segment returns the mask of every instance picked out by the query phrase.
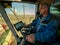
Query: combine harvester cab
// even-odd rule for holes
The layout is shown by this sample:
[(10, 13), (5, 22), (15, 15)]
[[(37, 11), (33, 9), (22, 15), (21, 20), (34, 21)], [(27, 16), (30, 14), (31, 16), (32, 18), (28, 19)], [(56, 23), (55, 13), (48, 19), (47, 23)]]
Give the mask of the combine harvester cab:
[[(22, 45), (22, 44), (20, 44), (21, 43), (22, 38), (25, 38), (26, 35), (30, 33), (31, 27), (30, 28), (29, 27), (24, 29), (24, 27), (26, 24), (28, 24), (32, 22), (32, 20), (36, 19), (39, 16), (39, 4), (42, 0), (16, 0), (14, 1), (14, 0), (9, 0), (9, 1), (7, 0), (6, 1), (3, 1), (3, 0), (0, 2), (0, 12), (1, 14), (5, 23), (5, 24), (4, 23), (0, 25), (0, 31), (7, 32), (3, 34), (6, 34), (5, 38), (4, 38), (4, 42), (0, 43), (0, 45)], [(45, 1), (48, 2), (48, 4), (52, 2), (51, 7), (53, 7), (51, 8), (51, 13), (53, 13), (54, 15), (56, 15), (57, 18), (57, 20), (59, 22), (58, 24), (59, 24), (59, 26), (58, 26), (58, 30), (57, 30), (57, 38), (56, 38), (56, 42), (53, 43), (53, 45), (57, 45), (57, 44), (60, 45), (60, 16), (59, 15), (60, 15), (60, 3), (58, 4), (59, 0), (58, 1), (57, 0), (55, 1), (55, 0), (43, 0), (44, 3)], [(27, 16), (25, 14), (26, 13), (25, 11), (27, 10), (25, 9), (26, 7), (25, 7), (25, 4), (28, 4), (26, 5), (27, 6), (27, 5), (30, 5), (30, 4), (36, 7), (35, 8), (33, 8), (35, 12), (35, 15), (31, 17), (31, 16), (28, 16), (28, 15)], [(22, 9), (23, 13), (24, 16), (17, 15), (16, 13), (18, 13), (18, 12), (15, 7), (12, 7), (12, 4), (13, 4), (13, 6), (15, 5), (13, 3), (20, 4), (21, 3), (22, 4), (22, 7), (17, 6)], [(7, 10), (7, 11), (10, 11), (10, 13), (13, 13), (9, 15), (7, 14), (6, 10), (4, 10), (8, 8), (9, 10)], [(54, 11), (56, 11), (56, 10), (59, 11), (58, 13), (54, 13)], [(55, 6), (57, 9), (55, 9)], [(27, 9), (30, 9), (30, 8), (27, 8)], [(11, 20), (14, 20), (14, 21), (11, 21)], [(26, 32), (23, 31), (26, 30)], [(53, 10), (52, 8), (54, 8)], [(30, 17), (28, 18), (28, 17)], [(29, 20), (27, 21), (27, 20)], [(27, 32), (29, 32), (27, 33)], [(23, 9), (22, 9), (23, 8)], [(36, 8), (36, 9), (35, 9)], [(57, 9), (58, 9), (58, 10)], [(29, 10), (30, 11), (30, 10)], [(37, 15), (38, 15), (38, 16)], [(6, 24), (6, 25), (5, 24)], [(22, 29), (23, 29), (23, 30)], [(29, 30), (29, 31), (28, 30)], [(26, 34), (26, 35), (25, 34)], [(59, 40), (59, 41), (58, 41)], [(7, 42), (7, 43), (6, 43)], [(14, 43), (15, 42), (15, 43)]]

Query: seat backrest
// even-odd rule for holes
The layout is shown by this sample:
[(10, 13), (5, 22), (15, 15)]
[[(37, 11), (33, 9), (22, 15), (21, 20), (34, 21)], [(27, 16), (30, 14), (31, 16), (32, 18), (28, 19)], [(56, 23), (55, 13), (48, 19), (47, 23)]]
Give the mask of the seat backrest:
[(60, 16), (56, 16), (57, 18), (58, 24), (58, 28), (57, 33), (56, 36), (57, 34), (56, 38), (56, 42), (60, 42)]

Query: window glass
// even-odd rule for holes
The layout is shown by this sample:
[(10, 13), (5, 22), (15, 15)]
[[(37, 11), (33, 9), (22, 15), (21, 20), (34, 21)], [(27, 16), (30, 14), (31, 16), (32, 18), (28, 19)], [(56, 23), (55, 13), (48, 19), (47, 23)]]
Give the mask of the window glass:
[[(7, 16), (8, 16), (10, 20), (13, 25), (18, 22), (21, 21), (22, 21), (27, 24), (28, 24), (32, 22), (33, 19), (34, 21), (36, 10), (35, 12), (36, 5), (34, 4), (24, 3), (12, 2), (12, 7), (10, 8), (5, 8), (5, 10), (7, 14)], [(16, 45), (16, 41), (17, 42), (14, 36), (10, 30), (8, 26), (2, 16), (0, 12), (0, 45)], [(17, 32), (18, 36), (21, 37), (22, 37), (22, 36), (20, 32)]]
[[(35, 17), (36, 11), (35, 12), (36, 6), (35, 4), (24, 3), (14, 2), (12, 4), (12, 8), (7, 8), (5, 9), (10, 20), (11, 20), (12, 24), (15, 24), (17, 22), (22, 21), (27, 24), (31, 23), (32, 21)], [(14, 18), (13, 19), (13, 17), (14, 17)]]

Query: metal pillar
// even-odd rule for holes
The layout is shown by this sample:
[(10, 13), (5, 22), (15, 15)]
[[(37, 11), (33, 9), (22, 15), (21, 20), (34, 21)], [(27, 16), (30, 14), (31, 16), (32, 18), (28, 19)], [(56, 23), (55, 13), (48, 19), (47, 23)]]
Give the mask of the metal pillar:
[(8, 17), (4, 8), (1, 3), (0, 1), (0, 13), (1, 13), (3, 18), (7, 24), (9, 28), (15, 37), (17, 41), (17, 45), (20, 45), (20, 39), (17, 34), (11, 22)]

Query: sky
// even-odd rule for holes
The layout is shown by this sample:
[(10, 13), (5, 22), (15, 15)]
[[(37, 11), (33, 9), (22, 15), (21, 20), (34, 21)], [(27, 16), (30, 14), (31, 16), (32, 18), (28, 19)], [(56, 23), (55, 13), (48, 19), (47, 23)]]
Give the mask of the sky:
[(15, 11), (17, 15), (35, 15), (36, 11), (35, 12), (36, 8), (36, 5), (35, 4), (31, 4), (23, 3), (13, 2), (12, 4), (12, 8), (9, 9), (10, 8), (7, 8), (5, 9), (8, 15), (9, 14), (14, 14), (9, 10), (12, 9), (14, 12), (14, 7), (15, 9)]
[[(24, 3), (14, 2), (12, 4), (12, 8), (11, 7), (10, 9), (12, 9), (14, 11), (14, 7), (15, 9), (15, 11), (17, 15), (36, 15), (36, 11), (37, 9), (35, 4)], [(58, 12), (60, 15), (60, 13), (57, 8), (53, 7), (50, 7), (50, 12), (53, 13), (57, 14)], [(9, 9), (10, 8), (6, 8), (5, 11), (6, 9), (7, 14), (14, 14), (9, 10)]]

